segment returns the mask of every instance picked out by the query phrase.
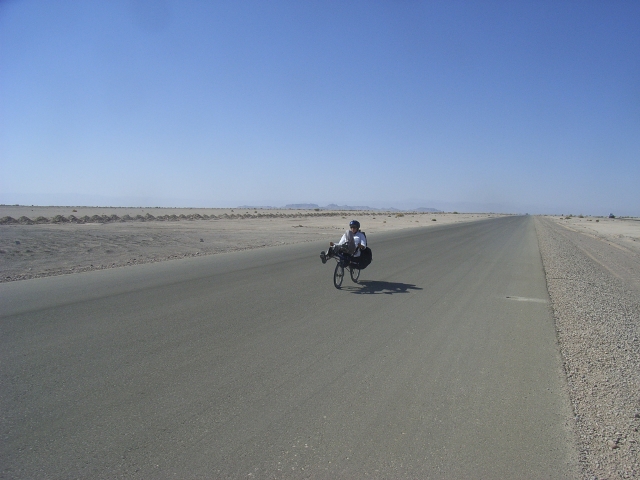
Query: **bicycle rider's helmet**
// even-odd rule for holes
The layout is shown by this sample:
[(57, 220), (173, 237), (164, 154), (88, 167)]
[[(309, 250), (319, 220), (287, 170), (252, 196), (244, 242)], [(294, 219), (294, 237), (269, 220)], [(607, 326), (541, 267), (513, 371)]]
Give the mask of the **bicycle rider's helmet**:
[(352, 220), (349, 224), (350, 227), (356, 227), (358, 230), (360, 227), (360, 223), (356, 220)]

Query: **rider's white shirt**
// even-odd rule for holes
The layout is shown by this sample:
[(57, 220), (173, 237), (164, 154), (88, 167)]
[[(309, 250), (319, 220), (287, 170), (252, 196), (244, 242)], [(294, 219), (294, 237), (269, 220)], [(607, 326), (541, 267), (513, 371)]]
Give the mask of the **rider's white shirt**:
[[(366, 237), (362, 232), (358, 231), (358, 232), (354, 234), (354, 239), (356, 250), (353, 256), (356, 257), (360, 256), (361, 252), (359, 248), (360, 245), (367, 246)], [(338, 245), (341, 245), (347, 243), (347, 237), (345, 232), (342, 237)]]

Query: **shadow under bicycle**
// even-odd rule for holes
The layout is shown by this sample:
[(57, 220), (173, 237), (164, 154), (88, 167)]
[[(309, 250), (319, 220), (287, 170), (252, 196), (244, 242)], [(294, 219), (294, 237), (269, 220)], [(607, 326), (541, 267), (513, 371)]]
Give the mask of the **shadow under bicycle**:
[(361, 280), (355, 285), (343, 286), (342, 289), (354, 294), (385, 294), (410, 293), (411, 290), (422, 290), (422, 288), (415, 286), (417, 285), (398, 282), (377, 281), (367, 280)]

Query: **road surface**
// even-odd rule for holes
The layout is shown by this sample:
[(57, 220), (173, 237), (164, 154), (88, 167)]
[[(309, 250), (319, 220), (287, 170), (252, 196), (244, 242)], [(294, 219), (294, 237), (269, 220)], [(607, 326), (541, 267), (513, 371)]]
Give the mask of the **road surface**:
[(323, 266), (317, 254), (325, 246), (317, 242), (132, 267), (0, 284), (1, 478), (466, 478), (573, 478), (577, 477), (570, 425), (570, 410), (532, 217), (522, 216), (368, 236), (375, 258), (356, 286), (347, 276), (340, 291), (332, 286), (333, 260)]

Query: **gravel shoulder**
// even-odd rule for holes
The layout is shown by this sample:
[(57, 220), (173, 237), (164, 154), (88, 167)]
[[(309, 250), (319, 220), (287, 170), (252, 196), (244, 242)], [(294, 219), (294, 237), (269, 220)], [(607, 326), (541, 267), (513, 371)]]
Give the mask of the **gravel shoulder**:
[(563, 223), (556, 218), (536, 217), (536, 228), (557, 330), (575, 421), (575, 431), (584, 479), (640, 478), (640, 449), (638, 445), (640, 421), (640, 255), (634, 239), (638, 231), (632, 227), (623, 237), (602, 228), (595, 229), (579, 225)]

